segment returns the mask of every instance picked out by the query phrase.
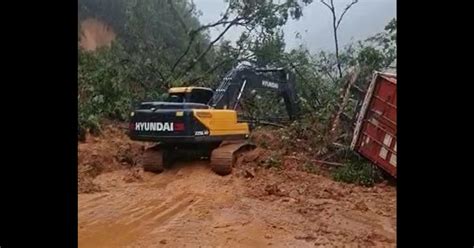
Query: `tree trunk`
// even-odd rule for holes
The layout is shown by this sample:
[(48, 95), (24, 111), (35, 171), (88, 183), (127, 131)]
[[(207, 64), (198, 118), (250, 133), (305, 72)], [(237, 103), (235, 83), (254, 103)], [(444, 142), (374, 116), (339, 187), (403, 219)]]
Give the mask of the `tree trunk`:
[(349, 101), (351, 89), (358, 77), (359, 72), (360, 71), (356, 69), (356, 71), (353, 71), (349, 79), (348, 77), (348, 82), (346, 87), (341, 96), (341, 102), (336, 113), (331, 126), (330, 132), (330, 136), (331, 142), (334, 142), (334, 138), (336, 137), (336, 132), (338, 128), (340, 120), (340, 116), (341, 116)]
[(333, 14), (333, 31), (334, 35), (335, 45), (336, 61), (339, 75), (339, 78), (342, 78), (342, 72), (339, 57), (339, 50), (338, 43), (337, 30), (336, 15), (334, 11)]

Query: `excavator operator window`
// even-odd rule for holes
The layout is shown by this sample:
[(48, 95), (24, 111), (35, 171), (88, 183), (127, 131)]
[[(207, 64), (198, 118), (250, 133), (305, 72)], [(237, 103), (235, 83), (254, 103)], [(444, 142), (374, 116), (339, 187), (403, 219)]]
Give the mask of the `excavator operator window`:
[(189, 98), (189, 102), (196, 103), (208, 104), (213, 95), (213, 93), (211, 90), (199, 89), (193, 89), (190, 94)]
[(166, 102), (182, 103), (185, 102), (185, 95), (182, 93), (172, 93), (174, 94), (169, 94), (167, 99)]

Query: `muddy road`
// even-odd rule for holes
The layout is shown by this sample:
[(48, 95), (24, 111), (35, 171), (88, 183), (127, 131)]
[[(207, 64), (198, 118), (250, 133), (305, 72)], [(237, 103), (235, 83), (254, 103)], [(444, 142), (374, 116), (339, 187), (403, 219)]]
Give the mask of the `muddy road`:
[[(396, 247), (396, 191), (394, 187), (383, 184), (368, 188), (335, 182), (326, 177), (303, 172), (266, 169), (251, 170), (243, 165), (235, 169), (232, 175), (221, 177), (211, 172), (207, 161), (181, 162), (160, 174), (145, 173), (137, 166), (126, 166), (127, 157), (119, 154), (124, 151), (139, 153), (139, 149), (115, 131), (108, 133), (107, 140), (98, 139), (79, 145), (79, 164), (80, 178), (78, 238), (80, 248), (93, 247)], [(102, 167), (91, 174), (94, 165)], [(94, 175), (85, 181), (85, 175)]]

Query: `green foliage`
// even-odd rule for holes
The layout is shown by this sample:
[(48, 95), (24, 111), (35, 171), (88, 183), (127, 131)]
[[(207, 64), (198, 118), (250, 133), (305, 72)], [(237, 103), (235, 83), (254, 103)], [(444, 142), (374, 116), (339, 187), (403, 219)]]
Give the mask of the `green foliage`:
[(102, 49), (94, 53), (87, 53), (79, 50), (78, 73), (78, 98), (79, 120), (80, 129), (98, 132), (100, 119), (105, 118), (120, 120), (126, 120), (131, 106), (131, 94), (133, 91), (127, 82), (127, 71), (120, 64), (120, 47), (114, 46), (110, 49)]
[[(189, 40), (186, 30), (175, 31), (180, 27), (175, 24), (182, 22), (190, 28), (198, 27), (199, 23), (191, 4), (184, 0), (177, 1), (155, 0), (132, 1), (118, 0), (101, 0), (97, 1), (81, 0), (79, 4), (79, 21), (92, 17), (100, 20), (111, 26), (118, 36), (110, 48), (105, 47), (93, 52), (87, 52), (79, 49), (78, 63), (79, 119), (79, 132), (89, 131), (100, 132), (100, 120), (104, 118), (119, 120), (125, 120), (134, 103), (144, 100), (159, 100), (169, 87), (185, 85), (185, 81), (181, 78), (173, 79), (178, 72), (172, 72), (172, 65), (185, 50)], [(208, 41), (205, 35), (198, 34), (195, 39), (199, 45), (193, 46), (190, 50), (190, 56), (183, 59), (188, 62)], [(205, 64), (199, 64), (196, 70), (207, 69)], [(187, 73), (197, 74), (193, 70)]]
[(282, 130), (282, 139), (284, 147), (287, 152), (291, 152), (292, 150), (308, 152), (312, 154), (316, 154), (319, 151), (324, 148), (328, 145), (328, 136), (326, 135), (328, 126), (327, 124), (328, 120), (324, 119), (325, 117), (314, 113), (310, 113), (293, 122), (287, 127)]
[(383, 67), (387, 67), (391, 66), (395, 62), (397, 53), (396, 42), (397, 29), (396, 26), (396, 19), (394, 18), (385, 26), (384, 31), (374, 36), (367, 39), (366, 42), (370, 43), (373, 46), (377, 48), (381, 52), (384, 59), (383, 63)]
[(94, 112), (90, 105), (79, 103), (79, 112), (78, 116), (79, 126), (79, 134), (83, 136), (86, 132), (90, 132), (94, 134), (98, 134), (100, 131), (100, 123), (99, 118)]
[(334, 180), (349, 183), (353, 183), (365, 186), (372, 186), (382, 180), (382, 175), (378, 168), (364, 159), (354, 155), (346, 160), (347, 165), (335, 169), (332, 174)]
[(262, 34), (260, 38), (255, 41), (252, 45), (251, 49), (253, 53), (255, 60), (255, 64), (260, 67), (267, 66), (278, 66), (282, 64), (282, 57), (284, 54), (285, 43), (284, 42), (284, 36), (283, 31), (280, 30), (272, 34)]
[[(338, 79), (334, 54), (328, 53), (311, 54), (308, 50), (302, 47), (286, 52), (282, 28), (290, 18), (299, 19), (303, 14), (303, 8), (313, 0), (288, 0), (282, 1), (260, 0), (223, 0), (228, 4), (228, 8), (221, 18), (213, 23), (200, 24), (198, 20), (199, 14), (191, 0), (79, 0), (79, 21), (92, 16), (110, 25), (117, 34), (116, 39), (111, 47), (92, 52), (79, 51), (78, 67), (79, 93), (79, 130), (100, 130), (100, 121), (104, 118), (125, 120), (134, 103), (144, 100), (160, 100), (169, 87), (189, 85), (216, 87), (225, 73), (241, 61), (246, 60), (261, 66), (289, 67), (296, 72), (297, 89), (302, 112), (308, 115), (291, 128), (285, 136), (293, 134), (300, 139), (308, 140), (311, 145), (319, 145), (325, 142), (315, 124), (320, 128), (328, 123), (337, 103), (342, 81)], [(396, 20), (394, 19), (386, 27), (384, 31), (365, 41), (353, 44), (340, 51), (340, 61), (345, 74), (351, 66), (358, 65), (364, 68), (363, 76), (360, 80), (360, 86), (367, 82), (364, 78), (369, 76), (375, 70), (383, 69), (392, 64), (396, 56)], [(248, 116), (259, 118), (286, 116), (284, 104), (273, 95), (264, 92), (256, 95), (245, 95), (243, 101)], [(210, 39), (207, 26), (215, 26), (225, 30), (230, 26), (244, 26), (245, 30), (235, 45), (228, 41)], [(291, 143), (298, 143), (295, 138)]]
[(169, 1), (165, 0), (81, 0), (78, 3), (79, 11), (78, 18), (79, 22), (88, 18), (95, 18), (111, 26), (117, 36), (111, 48), (105, 48), (92, 52), (79, 51), (78, 69), (79, 89), (79, 130), (99, 130), (99, 123), (102, 118), (125, 120), (132, 105), (141, 100), (156, 100), (162, 98), (163, 93), (170, 87), (187, 85), (208, 86), (215, 86), (224, 74), (234, 66), (247, 52), (256, 58), (260, 64), (276, 63), (284, 50), (283, 32), (276, 31), (290, 18), (300, 18), (302, 14), (302, 6), (312, 2), (307, 0), (301, 1), (289, 0), (277, 4), (272, 1), (228, 1), (229, 7), (220, 20), (210, 26), (221, 23), (224, 27), (232, 25), (246, 27), (249, 32), (243, 34), (240, 45), (234, 46), (223, 40), (218, 47), (213, 47), (207, 29), (200, 24), (197, 17), (199, 14), (191, 0)]

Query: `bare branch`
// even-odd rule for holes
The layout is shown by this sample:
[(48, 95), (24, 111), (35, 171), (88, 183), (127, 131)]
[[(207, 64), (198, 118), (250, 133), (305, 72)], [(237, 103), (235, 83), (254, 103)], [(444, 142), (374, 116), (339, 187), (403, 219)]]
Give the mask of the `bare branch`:
[(336, 28), (337, 30), (341, 22), (343, 17), (348, 10), (359, 1), (357, 0), (353, 0), (351, 3), (346, 6), (341, 15), (339, 18), (339, 20), (337, 22)]
[(328, 7), (332, 12), (334, 8), (334, 7), (329, 5), (329, 4), (324, 1), (326, 0), (321, 0), (321, 4), (322, 3)]
[(190, 3), (191, 8), (190, 9), (187, 13), (188, 15), (192, 13), (195, 9), (195, 4), (193, 0), (191, 0)]
[(155, 67), (154, 66), (152, 67), (151, 65), (147, 65), (152, 69), (153, 72), (157, 71), (156, 72), (159, 76), (161, 78), (162, 82), (165, 82), (166, 79), (160, 70), (159, 70)]
[(235, 58), (231, 58), (223, 61), (220, 61), (217, 63), (212, 67), (201, 75), (190, 80), (190, 84), (193, 84), (205, 77), (207, 75), (214, 72), (217, 69), (227, 63), (232, 61), (236, 60)]
[[(202, 79), (204, 76), (213, 72), (218, 68), (228, 62), (235, 61), (239, 61), (238, 57), (239, 57), (242, 52), (242, 48), (240, 47), (238, 51), (238, 53), (237, 57), (228, 59), (223, 61), (221, 61), (219, 62), (208, 70), (202, 75), (195, 78), (191, 80), (191, 83), (195, 83), (198, 80)], [(252, 32), (255, 28), (255, 26), (251, 28), (246, 27), (246, 29), (250, 32)], [(247, 38), (242, 41), (245, 41), (250, 37), (248, 36)], [(247, 59), (248, 58), (243, 58), (243, 60)]]
[(229, 5), (228, 5), (226, 10), (223, 15), (222, 19), (227, 19), (230, 11), (231, 9), (231, 5), (229, 2)]
[(197, 29), (191, 31), (192, 33), (196, 33), (202, 31), (202, 30), (214, 27), (221, 25), (229, 24), (233, 22), (234, 21), (225, 21), (221, 19), (221, 20), (217, 21), (219, 22), (214, 23), (201, 26)]
[[(188, 31), (188, 30), (189, 29), (185, 28), (186, 32), (188, 32), (190, 39), (186, 48), (182, 55), (177, 59), (171, 68), (171, 70), (170, 74), (168, 78), (170, 78), (177, 67), (181, 62), (188, 54), (191, 49), (192, 46), (198, 33), (206, 29), (220, 25), (230, 24), (230, 23), (234, 21), (226, 21), (228, 17), (228, 14), (230, 10), (230, 4), (229, 4), (225, 12), (223, 17), (215, 23), (201, 26), (199, 28)], [(173, 7), (172, 0), (168, 0), (168, 3)], [(180, 20), (182, 21), (181, 17)]]
[(238, 23), (238, 21), (244, 18), (235, 18), (219, 35), (217, 38), (212, 41), (211, 42), (207, 47), (205, 51), (204, 51), (195, 58), (193, 59), (191, 63), (177, 78), (179, 78), (185, 73), (192, 69), (196, 64), (198, 62), (208, 53), (215, 43), (217, 43), (231, 27)]
[(230, 9), (230, 4), (229, 4), (222, 17), (216, 22), (211, 24), (203, 25), (196, 29), (191, 31), (192, 32), (199, 32), (203, 30), (221, 25), (229, 24), (233, 21), (227, 21)]
[[(228, 29), (234, 25), (239, 24), (241, 24), (238, 22), (244, 18), (235, 18), (234, 20), (227, 22), (222, 22), (221, 20), (220, 24), (225, 23), (229, 23), (229, 24), (226, 28), (215, 40), (211, 42), (205, 51), (198, 56), (195, 60), (197, 59), (199, 61), (212, 47), (228, 30)], [(191, 36), (186, 49), (185, 51), (178, 59), (174, 64), (171, 70), (171, 74), (173, 73), (182, 60), (189, 52), (197, 34), (194, 29), (192, 32), (191, 30)], [(215, 26), (219, 25), (216, 23), (211, 25), (205, 25), (208, 27)], [(203, 28), (202, 27), (197, 30), (203, 30)], [(193, 63), (191, 67), (191, 68), (194, 67)]]
[(171, 74), (175, 71), (176, 68), (185, 56), (188, 54), (193, 43), (195, 38), (195, 35), (194, 35), (192, 36), (191, 36), (186, 49), (184, 52), (177, 60), (173, 65), (171, 69), (170, 75)]
[(337, 32), (340, 24), (344, 16), (351, 7), (359, 1), (357, 0), (351, 0), (351, 3), (347, 5), (338, 19), (337, 18), (336, 10), (334, 4), (334, 0), (330, 0), (330, 3), (328, 3), (324, 0), (320, 0), (322, 4), (323, 4), (328, 7), (332, 14), (332, 24), (335, 47), (335, 48), (337, 67), (339, 75), (339, 78), (342, 78), (342, 72), (341, 65), (339, 57), (339, 44)]

